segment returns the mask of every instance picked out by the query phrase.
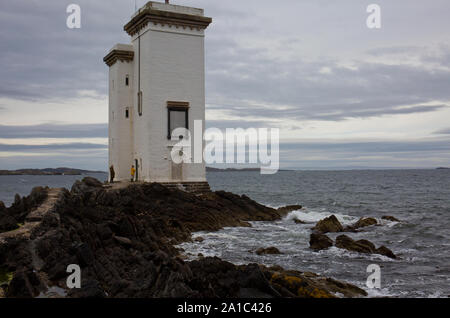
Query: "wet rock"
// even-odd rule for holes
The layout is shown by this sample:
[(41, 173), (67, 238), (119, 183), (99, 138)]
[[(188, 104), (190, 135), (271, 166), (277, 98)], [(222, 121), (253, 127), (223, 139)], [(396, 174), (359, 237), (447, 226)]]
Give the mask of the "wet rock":
[(378, 254), (386, 256), (393, 259), (396, 259), (397, 257), (390, 249), (384, 246), (382, 246), (377, 249), (376, 250), (376, 254)]
[(305, 224), (307, 223), (296, 218), (294, 218), (294, 222), (297, 224)]
[(302, 207), (301, 205), (289, 205), (287, 206), (278, 208), (277, 211), (282, 214), (285, 215), (293, 211), (299, 210), (303, 208)]
[(77, 249), (76, 255), (79, 261), (81, 266), (84, 267), (91, 265), (93, 262), (95, 257), (93, 252), (89, 245), (85, 243), (82, 243)]
[(193, 240), (196, 242), (203, 242), (204, 240), (204, 238), (202, 237), (197, 237)]
[(13, 205), (18, 206), (21, 204), (22, 200), (21, 196), (17, 193), (16, 192), (14, 199)]
[(378, 223), (376, 219), (371, 217), (367, 217), (369, 218), (361, 218), (354, 224), (350, 226), (350, 228), (355, 229), (357, 229), (369, 226), (375, 225)]
[(2, 201), (0, 201), (0, 233), (3, 232), (10, 231), (15, 229), (18, 228), (17, 221), (15, 218), (8, 214), (8, 213), (7, 209)]
[(18, 228), (19, 227), (17, 222), (16, 219), (9, 215), (5, 213), (3, 215), (0, 211), (0, 233), (14, 230)]
[(102, 298), (106, 297), (106, 293), (105, 292), (101, 287), (98, 281), (94, 280), (89, 280), (85, 281), (81, 281), (81, 288), (79, 289), (71, 289), (69, 293), (69, 296), (75, 298)]
[(264, 298), (272, 298), (272, 296), (261, 291), (257, 289), (253, 288), (240, 288), (238, 296), (240, 298), (244, 298), (248, 299), (257, 298), (259, 299)]
[(114, 239), (118, 242), (124, 246), (130, 247), (134, 244), (133, 243), (129, 238), (117, 236), (114, 236)]
[(265, 255), (272, 254), (270, 255), (279, 254), (283, 254), (275, 247), (269, 247), (267, 248), (260, 248), (256, 250), (256, 254), (259, 255)]
[(6, 296), (14, 298), (30, 298), (38, 295), (38, 290), (44, 288), (38, 276), (32, 270), (28, 269), (29, 270), (22, 270), (15, 273), (13, 278), (9, 284), (7, 290)]
[(392, 216), (382, 216), (383, 221), (384, 220), (387, 220), (393, 222), (402, 222), (396, 218)]
[(113, 233), (108, 223), (104, 223), (97, 226), (97, 232), (100, 238), (104, 240), (106, 240), (112, 237), (113, 235)]
[(333, 241), (327, 236), (323, 234), (317, 233), (311, 233), (310, 238), (309, 245), (310, 243), (310, 248), (316, 251), (317, 251), (329, 248), (329, 247), (333, 246)]
[(376, 248), (375, 247), (372, 243), (366, 240), (362, 240), (354, 241), (353, 239), (346, 235), (341, 235), (336, 238), (336, 244), (335, 242), (336, 247), (345, 249), (351, 251), (370, 254), (374, 253)]
[(81, 180), (81, 181), (77, 180), (74, 184), (71, 189), (72, 194), (82, 194), (88, 192), (92, 192), (98, 189), (103, 187), (102, 183), (96, 179), (91, 177), (86, 177)]
[(271, 274), (270, 283), (278, 288), (281, 287), (288, 291), (296, 297), (305, 298), (336, 298), (335, 294), (341, 294), (345, 297), (359, 297), (368, 295), (365, 291), (353, 285), (337, 281), (332, 279), (320, 277), (314, 274), (302, 273), (295, 271), (284, 271), (280, 272), (276, 272)]
[(384, 246), (382, 246), (377, 249), (373, 243), (367, 240), (362, 239), (356, 241), (349, 237), (345, 235), (341, 235), (336, 238), (336, 244), (335, 242), (336, 247), (345, 249), (351, 251), (362, 253), (371, 254), (377, 254), (384, 255), (391, 258), (396, 258), (395, 254), (390, 250)]
[(4, 206), (3, 202), (0, 202), (0, 233), (14, 230), (20, 227), (25, 221), (26, 216), (33, 210), (37, 207), (47, 198), (48, 192), (48, 188), (44, 187), (34, 187), (29, 196), (23, 197), (19, 196), (21, 195), (16, 194), (14, 202), (11, 207), (7, 208)]
[(319, 221), (312, 230), (316, 232), (324, 234), (324, 233), (335, 232), (341, 232), (345, 229), (343, 227), (335, 215), (331, 215), (331, 216)]

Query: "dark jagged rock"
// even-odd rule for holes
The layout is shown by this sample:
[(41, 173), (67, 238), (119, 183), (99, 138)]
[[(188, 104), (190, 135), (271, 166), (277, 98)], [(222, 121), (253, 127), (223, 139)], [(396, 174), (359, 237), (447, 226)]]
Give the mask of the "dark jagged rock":
[(0, 201), (0, 232), (10, 231), (14, 229), (18, 228), (17, 221), (15, 218), (8, 214), (8, 213), (7, 209), (2, 201)]
[(324, 233), (335, 232), (341, 232), (345, 230), (335, 215), (331, 215), (331, 216), (319, 221), (312, 230), (316, 232), (324, 234)]
[(402, 222), (396, 218), (392, 216), (382, 216), (383, 221), (384, 220), (387, 220), (393, 222)]
[(98, 189), (103, 187), (102, 183), (96, 179), (91, 177), (86, 177), (81, 180), (82, 181), (77, 180), (73, 185), (71, 189), (71, 192), (75, 194), (82, 194), (88, 192), (92, 192), (98, 190)]
[[(295, 271), (284, 271), (272, 273), (270, 281), (275, 288), (282, 294), (288, 293), (296, 297), (307, 298), (335, 298), (337, 293), (344, 295), (344, 297), (354, 297), (367, 296), (367, 293), (363, 290), (353, 285), (334, 280), (335, 279), (320, 277), (313, 273), (302, 273)], [(287, 294), (285, 297), (289, 297)]]
[(362, 239), (356, 241), (349, 237), (345, 235), (341, 235), (336, 238), (336, 244), (335, 242), (336, 247), (356, 252), (370, 254), (378, 254), (386, 256), (392, 258), (396, 258), (395, 254), (390, 250), (386, 247), (382, 246), (377, 249), (373, 243), (367, 240)]
[(294, 218), (294, 222), (297, 224), (305, 224), (307, 223), (303, 221), (296, 218)]
[(35, 208), (41, 204), (47, 197), (48, 192), (48, 188), (40, 187), (34, 187), (29, 196), (23, 198), (16, 193), (14, 202), (11, 207), (7, 208), (5, 207), (3, 202), (0, 201), (0, 233), (2, 232), (11, 231), (19, 228), (21, 224), (23, 224), (27, 215)]
[(267, 248), (261, 248), (257, 249), (255, 253), (258, 255), (269, 255), (281, 254), (281, 252), (275, 247), (269, 247)]
[(9, 231), (19, 228), (17, 220), (13, 217), (4, 212), (0, 212), (0, 233), (3, 232)]
[(364, 227), (375, 225), (378, 223), (376, 219), (371, 217), (367, 217), (369, 218), (361, 218), (354, 224), (349, 227), (352, 229), (358, 229)]
[[(311, 297), (332, 296), (335, 291), (350, 297), (366, 295), (364, 291), (358, 290), (354, 286), (299, 272), (292, 273), (279, 268), (268, 268), (254, 264), (239, 266), (214, 258), (207, 257), (191, 262), (182, 261), (175, 244), (191, 240), (192, 231), (215, 231), (227, 226), (248, 226), (249, 221), (272, 221), (280, 219), (285, 213), (256, 203), (247, 197), (221, 191), (202, 195), (195, 195), (175, 189), (169, 189), (159, 184), (136, 184), (117, 189), (103, 187), (101, 183), (88, 178), (74, 184), (70, 192), (66, 190), (59, 192), (57, 202), (47, 210), (27, 235), (11, 235), (4, 239), (4, 233), (0, 234), (0, 266), (15, 274), (9, 284), (7, 297), (21, 296), (30, 297), (47, 293), (49, 288), (61, 288), (67, 297), (283, 297)], [(68, 290), (66, 284), (67, 274), (66, 269), (69, 264), (79, 264), (82, 271), (82, 289)], [(31, 198), (22, 198), (17, 203), (15, 209), (20, 205), (30, 206)], [(306, 282), (291, 284), (291, 276)]]
[(390, 258), (395, 259), (397, 258), (395, 254), (388, 248), (384, 246), (382, 246), (377, 249), (376, 250), (376, 254), (378, 254), (386, 256)]
[(370, 242), (366, 240), (362, 240), (354, 241), (353, 239), (346, 235), (341, 235), (336, 238), (336, 247), (345, 249), (351, 251), (355, 251), (355, 252), (371, 254), (375, 252), (375, 246)]
[(16, 298), (28, 298), (37, 296), (39, 294), (39, 290), (45, 288), (40, 279), (35, 272), (30, 269), (25, 270), (21, 270), (15, 273), (14, 277), (9, 284), (7, 289), (6, 296)]
[(299, 210), (303, 208), (302, 207), (301, 205), (289, 205), (287, 206), (278, 208), (277, 211), (282, 214), (287, 214), (293, 211)]
[(311, 233), (310, 238), (309, 245), (310, 243), (310, 248), (317, 251), (329, 248), (329, 247), (333, 246), (333, 241), (327, 236), (323, 234), (319, 233)]

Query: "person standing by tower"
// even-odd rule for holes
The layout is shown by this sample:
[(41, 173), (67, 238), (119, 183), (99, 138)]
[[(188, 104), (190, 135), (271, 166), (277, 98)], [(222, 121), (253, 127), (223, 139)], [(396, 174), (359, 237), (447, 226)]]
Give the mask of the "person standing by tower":
[(114, 182), (115, 174), (114, 166), (112, 164), (110, 167), (110, 183), (113, 183)]
[(130, 173), (131, 171), (131, 182), (133, 182), (135, 177), (136, 170), (134, 166), (135, 165), (132, 165), (131, 169)]

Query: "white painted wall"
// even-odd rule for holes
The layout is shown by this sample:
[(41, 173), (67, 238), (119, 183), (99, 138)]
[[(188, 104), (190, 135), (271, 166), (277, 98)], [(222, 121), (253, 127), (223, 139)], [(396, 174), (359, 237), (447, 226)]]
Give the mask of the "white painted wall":
[[(134, 111), (132, 94), (134, 85), (133, 62), (118, 61), (110, 67), (109, 74), (109, 166), (114, 165), (115, 175), (115, 180), (130, 180), (130, 173), (133, 147), (133, 111)], [(122, 45), (120, 49), (125, 49), (132, 50), (132, 46), (128, 45)], [(129, 78), (129, 86), (125, 86), (125, 79), (128, 74)], [(129, 109), (129, 119), (126, 118), (125, 113), (127, 106)]]
[[(194, 120), (205, 120), (205, 97), (204, 30), (195, 30), (158, 25), (150, 23), (132, 38), (132, 46), (135, 54), (133, 63), (116, 62), (110, 69), (110, 81), (115, 80), (115, 89), (110, 90), (110, 142), (113, 137), (115, 142), (110, 147), (110, 164), (114, 164), (117, 180), (129, 180), (131, 166), (137, 158), (139, 162), (139, 180), (150, 182), (165, 182), (182, 181), (201, 182), (206, 181), (205, 164), (183, 164), (183, 180), (173, 180), (171, 173), (171, 161), (170, 152), (174, 143), (167, 138), (168, 122), (167, 101), (178, 101), (189, 102), (189, 127), (193, 134)], [(203, 15), (203, 10), (192, 8), (162, 4), (158, 4), (157, 9), (199, 15)], [(143, 93), (143, 115), (139, 116), (137, 107), (139, 64), (140, 64), (140, 88)], [(128, 105), (132, 105), (129, 120), (125, 120), (124, 109)], [(130, 74), (130, 88), (121, 87), (125, 82), (125, 74)], [(112, 110), (116, 112), (114, 121), (111, 116)]]

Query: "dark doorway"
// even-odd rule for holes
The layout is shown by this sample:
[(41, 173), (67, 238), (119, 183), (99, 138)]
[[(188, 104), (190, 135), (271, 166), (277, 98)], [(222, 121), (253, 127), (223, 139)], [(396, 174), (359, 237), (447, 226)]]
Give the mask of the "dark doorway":
[(135, 159), (135, 170), (136, 168), (135, 177), (135, 181), (138, 181), (139, 177), (139, 163), (138, 159)]

